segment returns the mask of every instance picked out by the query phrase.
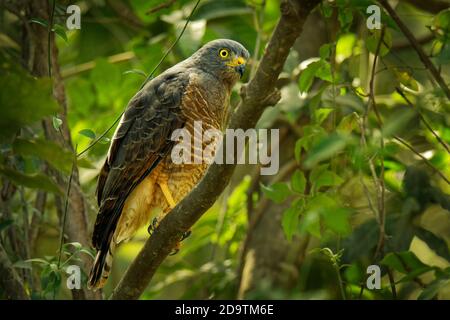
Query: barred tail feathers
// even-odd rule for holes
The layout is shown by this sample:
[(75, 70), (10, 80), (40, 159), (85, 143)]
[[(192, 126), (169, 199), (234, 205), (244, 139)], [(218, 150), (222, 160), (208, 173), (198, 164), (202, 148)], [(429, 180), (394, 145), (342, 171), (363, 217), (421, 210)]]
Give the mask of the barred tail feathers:
[(94, 290), (102, 288), (105, 284), (107, 280), (112, 267), (113, 259), (113, 255), (115, 250), (116, 244), (112, 240), (109, 247), (107, 250), (100, 249), (97, 254), (89, 276), (88, 284), (88, 288)]

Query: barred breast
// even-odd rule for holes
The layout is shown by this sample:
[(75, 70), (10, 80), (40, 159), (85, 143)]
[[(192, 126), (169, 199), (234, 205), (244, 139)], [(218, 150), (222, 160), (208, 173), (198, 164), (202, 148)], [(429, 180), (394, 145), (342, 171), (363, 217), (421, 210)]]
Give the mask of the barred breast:
[[(159, 179), (168, 179), (169, 188), (176, 203), (180, 201), (188, 194), (204, 175), (209, 166), (207, 159), (203, 158), (204, 151), (207, 147), (215, 150), (219, 141), (213, 139), (203, 138), (205, 132), (212, 129), (218, 132), (222, 132), (226, 124), (230, 92), (225, 87), (221, 87), (214, 78), (201, 78), (193, 74), (182, 100), (182, 109), (186, 122), (185, 128), (191, 137), (191, 161), (194, 163), (175, 164), (170, 154), (166, 157), (160, 174)], [(161, 208), (165, 213), (170, 209), (160, 189), (158, 187), (154, 195), (154, 204)], [(195, 138), (203, 139), (200, 144), (193, 143)], [(217, 83), (217, 87), (213, 85)]]

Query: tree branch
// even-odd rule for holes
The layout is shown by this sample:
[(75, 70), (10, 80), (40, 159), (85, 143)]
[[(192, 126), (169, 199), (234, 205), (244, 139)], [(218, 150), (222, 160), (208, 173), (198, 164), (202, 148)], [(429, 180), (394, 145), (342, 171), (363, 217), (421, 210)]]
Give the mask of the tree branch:
[[(159, 266), (171, 251), (181, 237), (203, 214), (206, 210), (212, 206), (229, 182), (236, 165), (225, 165), (212, 164), (206, 174), (201, 181), (161, 222), (136, 258), (129, 267), (118, 285), (113, 292), (111, 299), (137, 299), (145, 289)], [(275, 88), (276, 82), (291, 48), (297, 38), (300, 34), (307, 16), (320, 0), (292, 0), (282, 2), (280, 6), (281, 12), (281, 17), (274, 31), (253, 78), (241, 93), (242, 99), (231, 119), (229, 127), (247, 129), (255, 126), (265, 108), (278, 102), (280, 95)]]
[(439, 85), (444, 92), (448, 99), (450, 99), (450, 90), (443, 79), (438, 70), (423, 50), (419, 43), (417, 41), (412, 33), (399, 17), (395, 11), (390, 5), (387, 0), (378, 0), (385, 8), (388, 13), (392, 18), (398, 26), (402, 32), (409, 41), (414, 49), (417, 53), (419, 57), (422, 62), (427, 68), (436, 80)]

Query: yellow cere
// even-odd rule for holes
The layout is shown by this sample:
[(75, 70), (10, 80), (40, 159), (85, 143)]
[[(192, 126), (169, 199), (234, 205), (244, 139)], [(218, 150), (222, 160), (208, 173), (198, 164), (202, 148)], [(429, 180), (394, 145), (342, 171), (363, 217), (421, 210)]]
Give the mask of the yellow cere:
[(243, 64), (247, 61), (242, 57), (240, 57), (242, 56), (238, 57), (232, 60), (231, 62), (227, 63), (228, 66), (235, 67)]

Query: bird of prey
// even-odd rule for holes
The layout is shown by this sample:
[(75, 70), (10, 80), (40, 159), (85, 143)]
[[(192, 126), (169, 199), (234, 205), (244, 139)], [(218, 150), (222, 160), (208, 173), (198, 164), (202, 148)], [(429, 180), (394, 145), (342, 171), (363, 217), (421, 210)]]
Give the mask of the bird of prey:
[(115, 247), (120, 243), (131, 238), (139, 228), (148, 224), (158, 211), (158, 221), (189, 193), (204, 175), (209, 164), (204, 161), (187, 164), (176, 164), (171, 158), (171, 151), (176, 142), (171, 139), (172, 131), (185, 128), (194, 137), (194, 122), (201, 121), (203, 129), (224, 130), (229, 109), (229, 102), (232, 88), (243, 74), (249, 54), (245, 47), (233, 40), (219, 39), (207, 43), (190, 57), (172, 67), (148, 82), (130, 101), (113, 136), (106, 160), (99, 175), (96, 194), (99, 207), (92, 238), (93, 245), (97, 250), (96, 258), (89, 277), (88, 286), (94, 289), (103, 287), (110, 271)]

